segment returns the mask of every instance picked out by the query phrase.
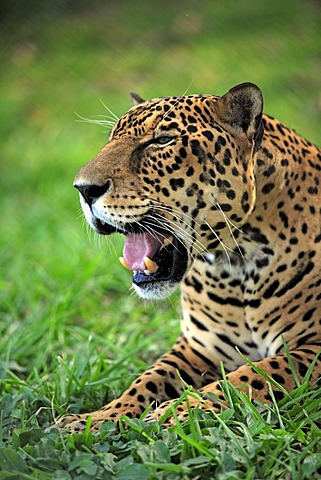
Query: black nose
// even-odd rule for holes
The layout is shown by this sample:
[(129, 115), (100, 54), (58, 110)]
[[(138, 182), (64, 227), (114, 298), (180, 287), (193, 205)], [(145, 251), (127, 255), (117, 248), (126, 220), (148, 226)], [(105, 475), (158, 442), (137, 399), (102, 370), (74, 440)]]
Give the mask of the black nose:
[(108, 180), (107, 181), (103, 186), (91, 184), (93, 185), (81, 184), (74, 184), (74, 187), (77, 188), (85, 200), (88, 205), (91, 206), (95, 201), (109, 190), (111, 186), (111, 182), (112, 181)]

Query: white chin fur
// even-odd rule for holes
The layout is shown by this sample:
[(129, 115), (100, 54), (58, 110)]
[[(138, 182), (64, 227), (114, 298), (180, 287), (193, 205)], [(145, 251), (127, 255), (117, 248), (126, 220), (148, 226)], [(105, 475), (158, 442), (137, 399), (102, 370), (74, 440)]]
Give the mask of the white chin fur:
[(133, 283), (133, 287), (138, 296), (144, 299), (150, 300), (163, 299), (168, 297), (176, 291), (179, 285), (178, 283), (174, 283), (169, 281), (165, 281), (163, 282), (157, 282), (157, 284), (148, 284), (143, 288)]

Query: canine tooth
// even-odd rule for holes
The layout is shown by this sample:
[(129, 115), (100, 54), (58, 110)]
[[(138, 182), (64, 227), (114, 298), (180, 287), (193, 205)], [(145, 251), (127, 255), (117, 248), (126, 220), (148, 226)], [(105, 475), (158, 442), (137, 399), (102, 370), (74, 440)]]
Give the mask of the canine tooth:
[(163, 242), (163, 246), (166, 247), (171, 244), (172, 244), (174, 239), (173, 236), (174, 235), (170, 235), (169, 237), (164, 238)]
[(145, 274), (148, 274), (146, 271), (149, 271), (149, 274), (156, 272), (158, 270), (158, 266), (156, 262), (150, 259), (149, 257), (145, 256), (144, 259), (145, 266), (146, 266), (148, 270), (144, 271)]
[(144, 274), (147, 275), (151, 275), (152, 273), (152, 272), (148, 270), (144, 270)]
[(126, 261), (125, 261), (124, 257), (119, 257), (119, 260), (122, 265), (127, 269), (130, 270), (127, 265)]

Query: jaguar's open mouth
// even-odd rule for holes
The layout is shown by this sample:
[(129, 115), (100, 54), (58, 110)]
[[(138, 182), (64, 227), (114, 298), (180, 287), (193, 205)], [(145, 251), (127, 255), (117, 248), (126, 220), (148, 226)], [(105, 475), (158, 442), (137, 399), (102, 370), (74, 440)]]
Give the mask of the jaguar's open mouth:
[(173, 286), (180, 283), (187, 269), (188, 261), (187, 250), (184, 244), (180, 241), (170, 232), (164, 229), (144, 228), (143, 223), (137, 224), (133, 223), (125, 225), (124, 229), (115, 227), (96, 219), (95, 228), (98, 233), (107, 235), (116, 232), (126, 235), (123, 253), (119, 260), (129, 270), (133, 272), (133, 284), (140, 288), (147, 288), (162, 282), (169, 282)]

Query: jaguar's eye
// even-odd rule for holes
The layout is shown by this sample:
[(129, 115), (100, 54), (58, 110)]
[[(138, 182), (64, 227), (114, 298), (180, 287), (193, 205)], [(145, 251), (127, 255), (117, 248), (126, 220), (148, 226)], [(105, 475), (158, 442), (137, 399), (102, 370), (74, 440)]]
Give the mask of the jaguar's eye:
[(160, 136), (156, 138), (155, 138), (153, 142), (153, 143), (161, 145), (165, 145), (168, 144), (174, 140), (174, 137), (168, 136)]
[(153, 138), (149, 140), (144, 144), (143, 144), (145, 149), (151, 146), (157, 146), (161, 147), (164, 146), (169, 145), (174, 142), (175, 138), (174, 136), (162, 135), (161, 136)]

